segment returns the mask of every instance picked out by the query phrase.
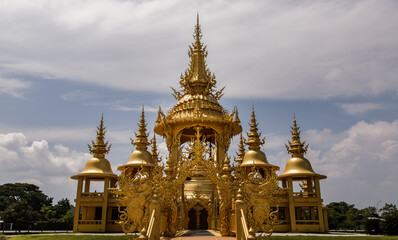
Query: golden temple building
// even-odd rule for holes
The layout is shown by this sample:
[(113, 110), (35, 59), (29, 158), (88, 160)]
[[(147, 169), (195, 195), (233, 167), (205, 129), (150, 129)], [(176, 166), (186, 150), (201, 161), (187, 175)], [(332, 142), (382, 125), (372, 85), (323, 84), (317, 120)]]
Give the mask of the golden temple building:
[[(135, 139), (130, 141), (135, 147), (126, 164), (118, 167), (120, 173), (118, 177), (112, 170), (110, 162), (104, 156), (111, 150), (105, 139), (105, 129), (102, 117), (97, 131), (97, 140), (88, 147), (94, 158), (89, 159), (83, 171), (71, 178), (78, 181), (73, 232), (139, 232), (150, 239), (158, 239), (160, 233), (166, 236), (174, 236), (177, 231), (187, 229), (211, 229), (220, 231), (223, 236), (236, 235), (239, 240), (244, 234), (249, 239), (257, 232), (328, 232), (327, 210), (321, 197), (320, 180), (327, 177), (314, 172), (310, 163), (304, 156), (308, 147), (300, 138), (300, 132), (294, 116), (292, 131), (292, 139), (286, 147), (291, 156), (282, 174), (277, 175), (278, 167), (269, 163), (265, 154), (259, 147), (265, 143), (258, 130), (258, 124), (253, 106), (247, 141), (243, 138), (241, 124), (236, 106), (230, 113), (219, 103), (223, 90), (216, 91), (215, 75), (211, 73), (206, 64), (207, 51), (201, 40), (202, 36), (198, 18), (194, 33), (194, 43), (189, 48), (189, 66), (180, 79), (180, 90), (173, 89), (173, 95), (177, 102), (172, 109), (164, 113), (160, 106), (155, 124), (153, 139), (148, 141), (147, 126), (143, 109)], [(165, 167), (157, 155), (156, 134), (164, 138), (169, 152)], [(233, 137), (239, 137), (239, 151), (233, 162), (227, 154)], [(103, 192), (92, 192), (90, 185), (94, 182), (103, 184)], [(151, 153), (147, 148), (151, 144)]]

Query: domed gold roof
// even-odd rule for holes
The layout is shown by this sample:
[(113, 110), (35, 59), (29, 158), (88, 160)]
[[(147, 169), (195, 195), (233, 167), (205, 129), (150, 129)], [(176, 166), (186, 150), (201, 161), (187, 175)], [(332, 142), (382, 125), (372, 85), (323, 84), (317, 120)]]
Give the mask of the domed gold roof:
[(324, 175), (318, 174), (314, 172), (310, 163), (306, 158), (296, 157), (292, 157), (294, 158), (289, 159), (286, 165), (284, 173), (278, 176), (278, 178), (284, 178), (289, 177), (298, 178), (313, 177), (317, 176), (321, 179), (325, 179), (327, 177)]
[(321, 179), (325, 179), (327, 177), (324, 175), (318, 174), (314, 172), (310, 163), (304, 156), (308, 148), (308, 144), (305, 146), (305, 142), (301, 142), (300, 137), (300, 133), (299, 128), (296, 123), (296, 119), (294, 115), (292, 131), (291, 130), (292, 136), (292, 142), (289, 141), (289, 146), (285, 145), (288, 152), (292, 154), (292, 158), (287, 161), (284, 173), (278, 176), (279, 179), (289, 177), (295, 178), (318, 177)]
[(113, 173), (110, 162), (105, 158), (103, 157), (93, 157), (87, 161), (86, 165), (83, 171), (80, 173), (71, 177), (73, 179), (78, 179), (78, 177), (84, 177), (101, 178), (108, 177), (117, 178), (117, 175)]
[(151, 166), (151, 167), (155, 166), (154, 162), (153, 162), (151, 153), (145, 150), (144, 151), (136, 150), (132, 152), (128, 161), (125, 165), (118, 167), (118, 170), (120, 170), (127, 167), (142, 167)]
[(258, 124), (256, 120), (254, 111), (254, 107), (253, 106), (252, 111), (250, 128), (250, 132), (248, 135), (248, 139), (246, 142), (247, 145), (249, 145), (249, 149), (244, 155), (243, 160), (240, 166), (245, 167), (267, 167), (271, 168), (275, 170), (279, 170), (279, 167), (269, 164), (266, 157), (265, 153), (260, 150), (260, 145), (264, 145), (264, 139), (260, 141), (261, 134), (258, 133), (258, 127), (257, 129)]
[(103, 122), (103, 117), (102, 115), (100, 125), (97, 129), (97, 137), (96, 142), (92, 142), (92, 146), (88, 145), (90, 153), (93, 153), (93, 158), (89, 159), (86, 164), (84, 170), (80, 173), (71, 177), (73, 179), (78, 179), (78, 177), (84, 177), (101, 178), (108, 177), (117, 178), (117, 175), (113, 173), (110, 162), (105, 158), (105, 154), (109, 152), (111, 146), (112, 145), (108, 146), (108, 142), (104, 142), (105, 135), (106, 131), (105, 132), (106, 127), (104, 127)]
[(239, 166), (246, 167), (262, 167), (271, 168), (277, 170), (279, 169), (279, 167), (269, 164), (266, 157), (265, 153), (259, 150), (248, 150), (245, 154), (243, 158), (242, 164)]
[(131, 143), (136, 146), (136, 150), (132, 152), (128, 161), (126, 164), (118, 167), (118, 170), (122, 170), (126, 168), (127, 167), (134, 167), (138, 168), (143, 167), (154, 167), (155, 165), (151, 155), (152, 154), (147, 151), (147, 146), (151, 144), (148, 141), (148, 136), (146, 132), (146, 127), (147, 125), (145, 121), (144, 108), (142, 108), (142, 113), (140, 122), (139, 127), (139, 131), (135, 134), (136, 136), (136, 140), (131, 139)]

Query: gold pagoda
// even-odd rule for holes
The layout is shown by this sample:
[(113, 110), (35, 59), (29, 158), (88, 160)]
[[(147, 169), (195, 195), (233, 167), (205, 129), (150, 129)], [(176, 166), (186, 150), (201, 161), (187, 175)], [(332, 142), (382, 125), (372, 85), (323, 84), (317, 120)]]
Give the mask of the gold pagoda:
[[(219, 231), (224, 236), (235, 236), (239, 239), (255, 239), (259, 232), (270, 235), (273, 231), (311, 232), (328, 232), (326, 209), (322, 204), (319, 181), (327, 177), (314, 172), (309, 161), (304, 156), (308, 147), (300, 138), (300, 132), (294, 116), (292, 131), (292, 141), (285, 147), (292, 156), (287, 162), (284, 173), (278, 176), (279, 167), (269, 163), (265, 154), (260, 147), (265, 143), (258, 131), (258, 124), (253, 106), (247, 141), (243, 138), (241, 124), (236, 106), (230, 113), (218, 102), (223, 95), (223, 89), (216, 90), (215, 75), (211, 73), (206, 64), (207, 51), (201, 40), (202, 35), (198, 17), (194, 32), (194, 42), (189, 48), (188, 55), (190, 59), (189, 66), (181, 76), (179, 90), (172, 88), (176, 103), (173, 108), (165, 113), (160, 106), (155, 124), (153, 140), (149, 141), (143, 107), (138, 132), (130, 142), (136, 147), (125, 165), (119, 166), (120, 176), (115, 175), (105, 155), (110, 149), (104, 139), (105, 131), (102, 117), (97, 132), (97, 140), (89, 148), (94, 157), (89, 159), (83, 171), (71, 178), (78, 180), (74, 225), (74, 232), (124, 232), (128, 234), (139, 233), (142, 239), (159, 239), (160, 235), (175, 236), (179, 230), (196, 229), (211, 229)], [(155, 134), (164, 137), (169, 153), (164, 167), (158, 155)], [(239, 151), (232, 164), (228, 152), (232, 138), (239, 135)], [(90, 192), (91, 181), (99, 181), (104, 184), (103, 192)], [(152, 145), (152, 151), (148, 151), (148, 145)], [(245, 144), (249, 148), (245, 152)]]

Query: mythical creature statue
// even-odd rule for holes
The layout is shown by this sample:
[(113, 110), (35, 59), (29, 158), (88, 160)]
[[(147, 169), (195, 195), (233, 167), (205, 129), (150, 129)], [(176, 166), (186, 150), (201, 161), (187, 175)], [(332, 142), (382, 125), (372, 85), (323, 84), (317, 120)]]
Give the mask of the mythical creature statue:
[[(153, 181), (149, 177), (149, 173), (143, 170), (138, 171), (133, 177), (128, 171), (124, 170), (119, 178), (119, 189), (110, 189), (114, 194), (118, 194), (120, 197), (118, 198), (119, 212), (121, 213), (119, 225), (121, 223), (122, 229), (126, 234), (131, 234), (135, 232), (140, 232), (146, 225), (148, 221), (149, 215), (149, 206), (150, 200), (153, 194), (154, 189), (154, 185)], [(120, 206), (126, 206), (123, 211)]]
[(241, 187), (243, 190), (243, 194), (245, 199), (248, 206), (248, 210), (247, 214), (248, 218), (248, 224), (253, 232), (261, 232), (262, 235), (260, 237), (268, 238), (272, 234), (274, 227), (277, 223), (277, 217), (278, 209), (273, 211), (270, 206), (273, 205), (278, 205), (279, 200), (276, 196), (278, 195), (279, 190), (278, 186), (278, 182), (275, 172), (268, 175), (262, 176), (257, 169), (252, 169), (248, 174), (246, 179), (242, 181)]

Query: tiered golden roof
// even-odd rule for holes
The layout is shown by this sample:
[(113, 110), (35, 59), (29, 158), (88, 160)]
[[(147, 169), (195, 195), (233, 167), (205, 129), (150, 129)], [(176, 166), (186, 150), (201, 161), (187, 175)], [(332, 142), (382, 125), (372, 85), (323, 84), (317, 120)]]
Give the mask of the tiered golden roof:
[(291, 128), (292, 138), (292, 142), (288, 141), (289, 145), (285, 145), (288, 152), (292, 154), (292, 158), (287, 161), (284, 173), (278, 176), (279, 179), (288, 177), (299, 178), (312, 177), (316, 176), (323, 180), (327, 176), (315, 173), (309, 161), (304, 157), (305, 152), (306, 153), (309, 145), (305, 145), (305, 141), (301, 143), (300, 136), (301, 131), (298, 130), (301, 129), (297, 126), (295, 117), (294, 115), (293, 126)]
[(163, 135), (166, 128), (171, 125), (178, 125), (182, 123), (186, 124), (193, 123), (191, 125), (203, 123), (203, 125), (231, 125), (234, 135), (238, 134), (242, 131), (237, 111), (233, 111), (231, 115), (219, 104), (218, 100), (222, 97), (224, 88), (218, 91), (215, 90), (216, 82), (215, 75), (211, 73), (207, 66), (206, 62), (207, 52), (206, 48), (201, 41), (202, 35), (199, 23), (199, 17), (197, 17), (197, 23), (195, 27), (194, 36), (195, 41), (189, 48), (188, 55), (190, 58), (189, 68), (181, 76), (180, 84), (181, 90), (178, 91), (173, 88), (173, 95), (178, 101), (176, 105), (168, 112), (167, 117), (159, 107), (159, 113), (154, 131), (158, 134)]
[(264, 139), (260, 140), (261, 134), (262, 133), (258, 133), (258, 127), (257, 129), (258, 124), (255, 117), (254, 107), (253, 106), (252, 111), (250, 127), (250, 132), (246, 135), (248, 135), (248, 139), (245, 144), (249, 146), (249, 150), (246, 152), (244, 156), (243, 161), (240, 166), (245, 167), (268, 167), (272, 169), (278, 170), (280, 168), (279, 167), (269, 164), (267, 160), (266, 156), (264, 152), (260, 150), (260, 146), (264, 144), (265, 140)]
[(136, 146), (136, 150), (131, 153), (129, 160), (126, 164), (119, 167), (118, 166), (118, 170), (122, 170), (126, 168), (127, 167), (154, 167), (155, 165), (151, 155), (152, 154), (147, 151), (147, 146), (151, 144), (148, 141), (148, 134), (145, 132), (147, 131), (146, 127), (147, 125), (145, 119), (144, 108), (143, 106), (142, 111), (141, 120), (140, 120), (138, 133), (135, 133), (136, 138), (135, 141), (131, 138), (131, 144), (135, 146)]
[(71, 177), (73, 179), (77, 179), (78, 177), (82, 177), (101, 178), (108, 177), (117, 178), (117, 176), (113, 173), (110, 162), (105, 158), (105, 154), (109, 153), (111, 145), (108, 146), (108, 142), (104, 142), (106, 130), (106, 128), (103, 123), (103, 115), (102, 115), (99, 128), (97, 126), (97, 137), (96, 142), (92, 141), (92, 146), (88, 145), (89, 150), (93, 155), (93, 157), (87, 161), (86, 165), (83, 171), (78, 174)]

